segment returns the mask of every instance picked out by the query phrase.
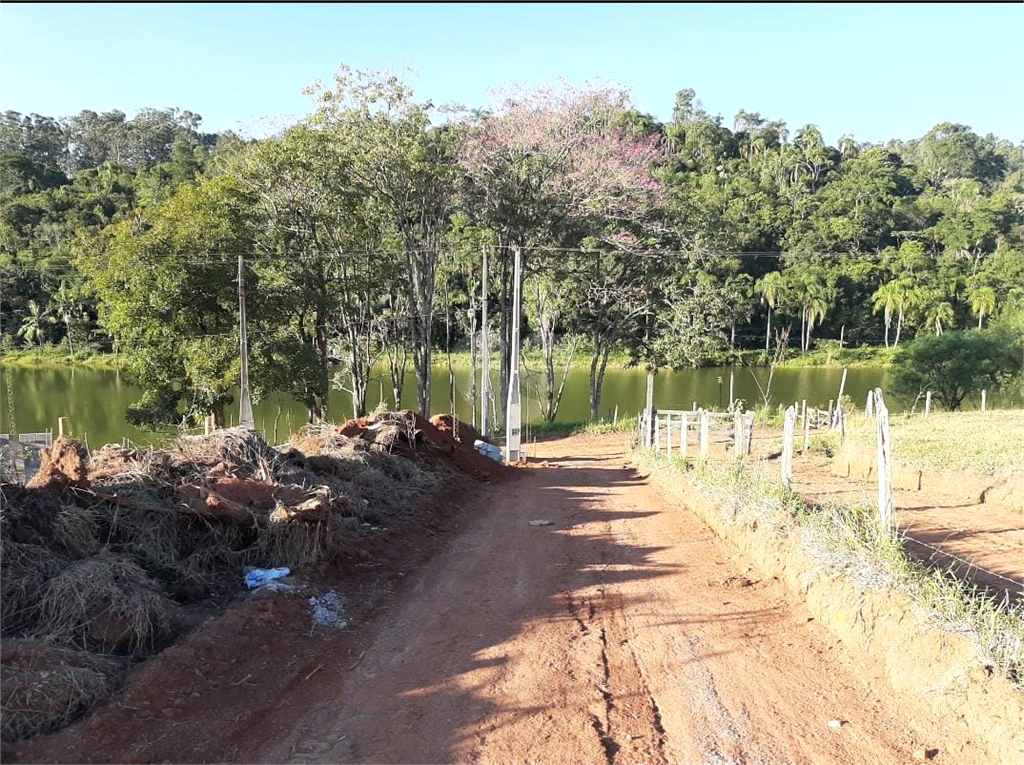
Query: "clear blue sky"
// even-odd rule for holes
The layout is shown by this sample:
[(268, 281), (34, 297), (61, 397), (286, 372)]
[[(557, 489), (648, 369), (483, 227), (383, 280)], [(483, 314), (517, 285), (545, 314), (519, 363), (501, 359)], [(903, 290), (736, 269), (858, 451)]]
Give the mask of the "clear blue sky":
[(785, 120), (791, 129), (813, 122), (832, 144), (844, 131), (867, 141), (917, 137), (941, 121), (959, 122), (1019, 142), (1024, 136), (1024, 4), (612, 5), (535, 5), (81, 4), (0, 4), (0, 109), (62, 117), (79, 111), (179, 106), (202, 114), (206, 131), (232, 128), (260, 136), (309, 111), (309, 100), (298, 92), (318, 77), (328, 81), (341, 61), (358, 68), (413, 69), (419, 76), (411, 81), (419, 97), (474, 106), (488, 105), (490, 88), (514, 82), (541, 85), (561, 77), (578, 86), (593, 80), (628, 86), (640, 108), (668, 120), (676, 91), (691, 86), (710, 112), (722, 114), (727, 125), (740, 108)]

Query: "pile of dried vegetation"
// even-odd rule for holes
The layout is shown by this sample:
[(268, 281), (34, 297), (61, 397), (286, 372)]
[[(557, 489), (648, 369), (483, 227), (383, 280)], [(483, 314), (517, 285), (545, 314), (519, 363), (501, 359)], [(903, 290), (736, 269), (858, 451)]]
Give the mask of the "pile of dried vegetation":
[(220, 430), (208, 436), (181, 436), (166, 450), (124, 448), (110, 443), (89, 456), (79, 442), (62, 437), (43, 453), (40, 470), (27, 485), (1, 484), (0, 552), (3, 640), (2, 739), (7, 741), (59, 728), (119, 686), (127, 662), (142, 660), (174, 641), (188, 626), (189, 607), (222, 607), (240, 591), (243, 567), (305, 566), (355, 551), (366, 534), (416, 513), (424, 495), (450, 472), (488, 477), (504, 470), (443, 430), (408, 411), (331, 426), (309, 426), (280, 451), (267, 445), (255, 431), (239, 428)]

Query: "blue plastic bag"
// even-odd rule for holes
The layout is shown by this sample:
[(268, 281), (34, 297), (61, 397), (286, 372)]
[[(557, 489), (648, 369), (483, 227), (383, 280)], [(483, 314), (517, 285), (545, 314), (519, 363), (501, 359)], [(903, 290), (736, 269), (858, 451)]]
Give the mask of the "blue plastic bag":
[(271, 581), (288, 576), (291, 570), (287, 567), (267, 569), (253, 569), (245, 574), (245, 583), (249, 589), (255, 589)]

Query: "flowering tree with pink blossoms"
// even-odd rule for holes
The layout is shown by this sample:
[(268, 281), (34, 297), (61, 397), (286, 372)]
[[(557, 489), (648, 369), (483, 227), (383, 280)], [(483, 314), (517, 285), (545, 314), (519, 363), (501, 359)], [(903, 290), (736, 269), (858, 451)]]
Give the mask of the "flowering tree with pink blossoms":
[[(557, 285), (567, 277), (579, 278), (593, 271), (564, 250), (577, 247), (583, 237), (597, 238), (614, 257), (629, 257), (622, 243), (635, 241), (662, 205), (665, 191), (654, 170), (666, 158), (657, 135), (647, 136), (629, 122), (632, 111), (628, 91), (612, 88), (578, 89), (565, 86), (528, 91), (516, 86), (499, 95), (499, 104), (471, 129), (460, 147), (459, 160), (467, 181), (465, 196), (470, 213), (497, 235), (501, 291), (501, 379), (507, 380), (511, 254), (519, 246), (528, 254), (527, 274), (545, 274), (531, 294), (536, 294), (538, 321), (552, 327), (564, 303), (556, 294)], [(540, 333), (547, 373), (548, 416), (554, 417), (553, 333)], [(592, 351), (595, 360), (605, 355), (606, 338), (597, 333)], [(552, 255), (544, 256), (544, 248), (562, 247)], [(585, 282), (579, 285), (588, 294), (592, 291)], [(633, 269), (616, 269), (625, 274)]]

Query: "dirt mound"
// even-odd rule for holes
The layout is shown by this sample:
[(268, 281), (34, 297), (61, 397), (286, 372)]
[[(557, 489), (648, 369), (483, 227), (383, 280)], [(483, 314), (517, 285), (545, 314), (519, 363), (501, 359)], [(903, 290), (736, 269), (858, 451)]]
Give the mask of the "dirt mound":
[(431, 424), (443, 432), (450, 432), (456, 441), (472, 446), (478, 439), (488, 443), (492, 443), (489, 439), (485, 439), (473, 426), (458, 419), (451, 414), (439, 414), (430, 419)]
[(478, 478), (497, 478), (507, 475), (507, 468), (480, 454), (473, 448), (473, 441), (480, 436), (472, 427), (459, 423), (459, 440), (453, 437), (453, 419), (451, 415), (437, 415), (430, 421), (409, 409), (372, 418), (361, 418), (348, 421), (338, 428), (335, 435), (356, 441), (355, 447), (395, 454), (425, 465), (432, 469), (463, 473)]
[[(409, 412), (344, 425), (351, 437), (332, 427), (309, 428), (282, 452), (267, 445), (255, 431), (237, 428), (178, 439), (166, 449), (130, 449), (108, 444), (89, 457), (79, 443), (63, 437), (44, 453), (43, 466), (31, 488), (5, 484), (0, 519), (0, 587), (5, 657), (10, 638), (42, 640), (58, 649), (145, 659), (175, 640), (189, 622), (189, 613), (216, 613), (242, 591), (242, 567), (302, 566), (340, 560), (360, 550), (378, 532), (417, 512), (423, 496), (438, 484), (437, 474), (456, 469), (474, 475), (474, 468), (459, 464), (455, 440)], [(48, 670), (4, 660), (4, 738), (9, 740), (59, 726), (108, 693), (120, 677), (79, 661)]]
[(56, 648), (38, 641), (13, 639), (4, 641), (0, 647), (0, 674), (2, 723), (0, 738), (6, 742), (56, 729), (69, 722), (114, 690), (122, 680), (128, 663), (116, 658), (99, 656), (92, 653)]
[(39, 470), (27, 484), (28, 488), (39, 488), (58, 493), (62, 492), (70, 486), (87, 489), (88, 483), (86, 463), (88, 455), (83, 445), (75, 440), (62, 436), (55, 441), (52, 446), (41, 450), (41, 462)]

